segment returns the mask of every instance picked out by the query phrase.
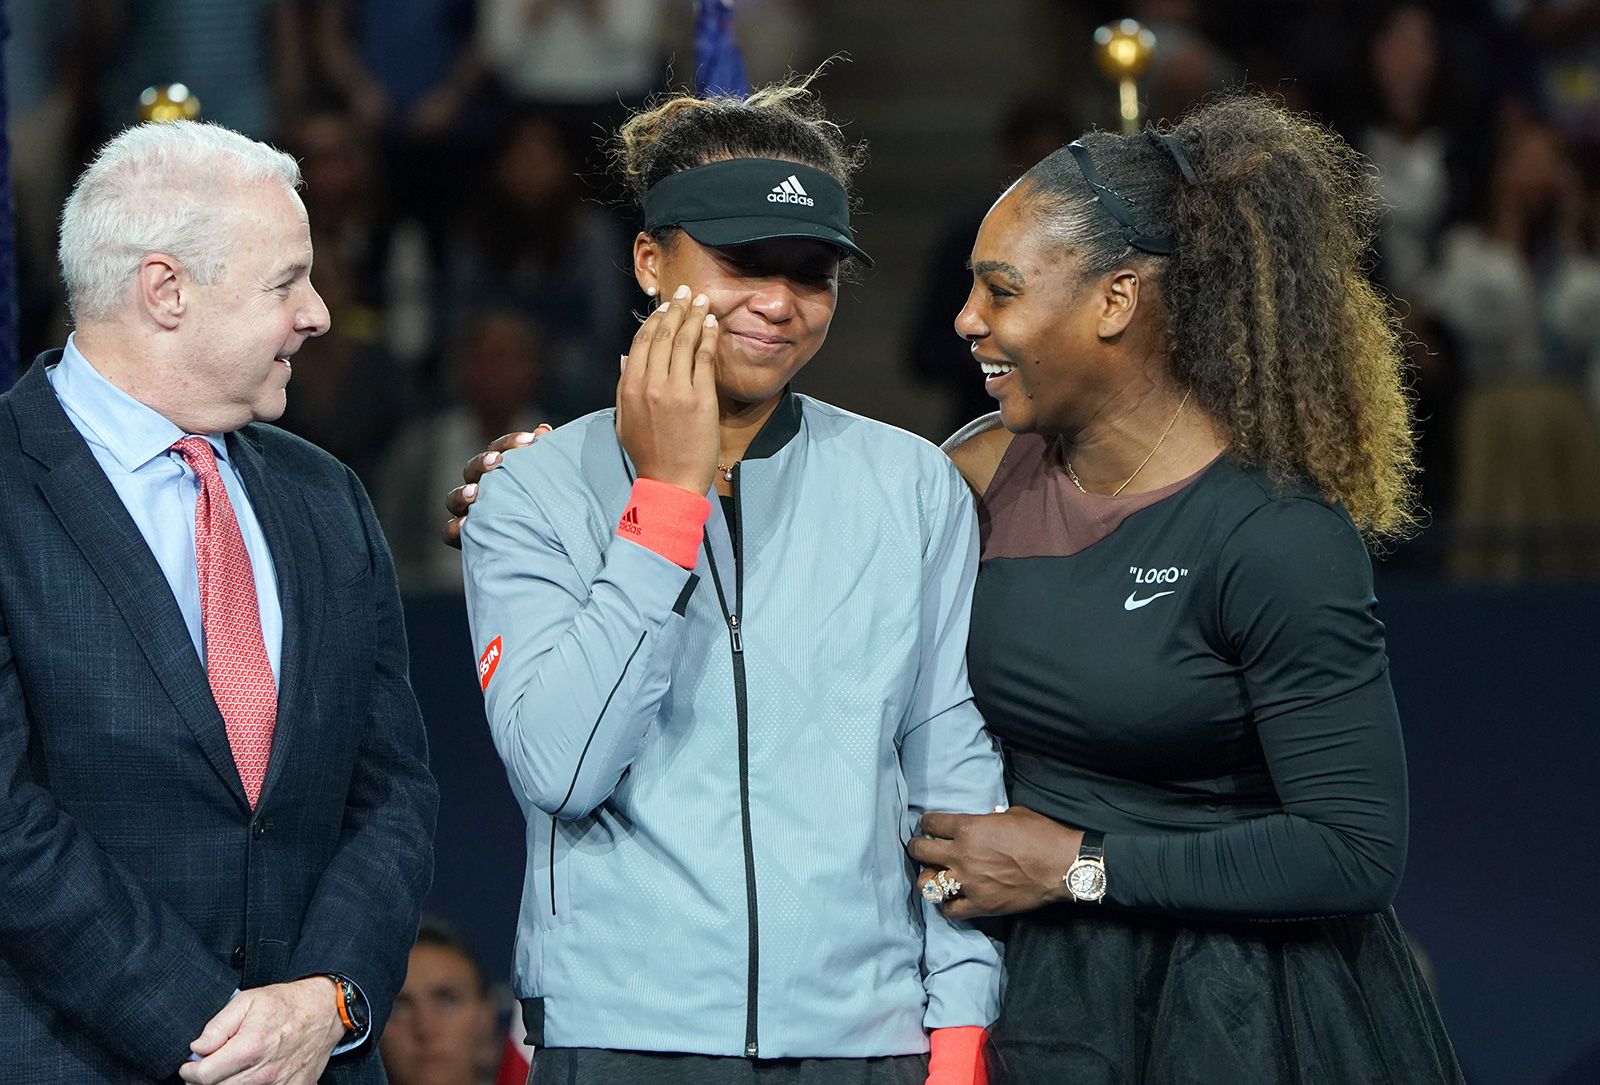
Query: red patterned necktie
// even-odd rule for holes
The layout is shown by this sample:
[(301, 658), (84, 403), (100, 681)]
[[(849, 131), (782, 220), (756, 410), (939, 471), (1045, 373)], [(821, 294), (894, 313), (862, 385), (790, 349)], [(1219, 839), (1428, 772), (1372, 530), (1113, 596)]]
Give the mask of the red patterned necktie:
[(252, 809), (256, 806), (268, 763), (277, 712), (276, 687), (262, 633), (256, 586), (248, 553), (211, 445), (203, 437), (186, 436), (171, 447), (185, 459), (200, 480), (195, 519), (195, 542), (209, 684), (225, 724), (234, 759)]

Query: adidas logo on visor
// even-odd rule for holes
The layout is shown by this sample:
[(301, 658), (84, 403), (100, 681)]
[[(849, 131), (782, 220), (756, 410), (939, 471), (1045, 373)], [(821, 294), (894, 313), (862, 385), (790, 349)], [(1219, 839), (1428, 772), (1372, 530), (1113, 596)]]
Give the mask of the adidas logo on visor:
[(798, 204), (808, 206), (814, 206), (814, 200), (808, 195), (797, 177), (791, 174), (788, 178), (773, 188), (767, 197), (767, 202)]

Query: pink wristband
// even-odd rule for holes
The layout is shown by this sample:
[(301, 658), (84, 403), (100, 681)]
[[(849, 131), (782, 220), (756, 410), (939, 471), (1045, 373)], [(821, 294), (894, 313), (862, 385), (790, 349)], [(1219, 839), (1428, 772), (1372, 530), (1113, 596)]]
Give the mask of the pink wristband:
[(655, 552), (683, 568), (691, 570), (695, 567), (704, 526), (710, 516), (711, 506), (706, 497), (674, 485), (647, 478), (639, 478), (635, 482), (626, 508), (617, 526), (617, 534)]
[(987, 1030), (978, 1026), (962, 1026), (935, 1029), (930, 1032), (930, 1052), (927, 1085), (988, 1085), (988, 1081), (983, 1049), (987, 1036)]

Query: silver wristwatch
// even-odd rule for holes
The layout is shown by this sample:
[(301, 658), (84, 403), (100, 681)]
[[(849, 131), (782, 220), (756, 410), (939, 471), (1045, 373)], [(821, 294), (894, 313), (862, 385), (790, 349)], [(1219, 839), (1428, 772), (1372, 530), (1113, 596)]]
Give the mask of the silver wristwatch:
[(1104, 834), (1100, 832), (1084, 831), (1078, 855), (1063, 877), (1065, 887), (1074, 900), (1081, 903), (1097, 903), (1103, 899), (1107, 888), (1107, 877), (1104, 856)]

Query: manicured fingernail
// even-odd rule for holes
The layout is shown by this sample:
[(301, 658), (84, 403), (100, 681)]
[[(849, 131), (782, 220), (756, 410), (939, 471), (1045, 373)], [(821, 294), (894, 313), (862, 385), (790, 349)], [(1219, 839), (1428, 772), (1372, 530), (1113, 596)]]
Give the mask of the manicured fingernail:
[(704, 325), (707, 329), (715, 326), (717, 321), (715, 315), (708, 313), (704, 320)]
[(656, 311), (658, 312), (663, 312), (670, 308), (670, 303), (667, 302), (663, 302)]
[[(546, 423), (541, 423), (533, 433), (541, 435), (552, 432), (554, 427)], [(623, 361), (625, 364), (626, 358), (624, 354)]]
[(708, 296), (702, 293), (696, 296), (693, 302), (694, 306), (698, 307), (706, 305), (708, 302)]
[(678, 287), (674, 294), (674, 299), (681, 300), (690, 296), (691, 291), (689, 286), (685, 284)]
[(529, 433), (518, 433), (514, 438), (514, 444), (525, 446), (532, 443), (533, 435)]
[(466, 485), (463, 489), (463, 496), (469, 500), (475, 497), (478, 489), (478, 485), (474, 483)]
[(485, 466), (492, 466), (500, 461), (500, 453), (491, 451), (485, 454), (484, 461)]

